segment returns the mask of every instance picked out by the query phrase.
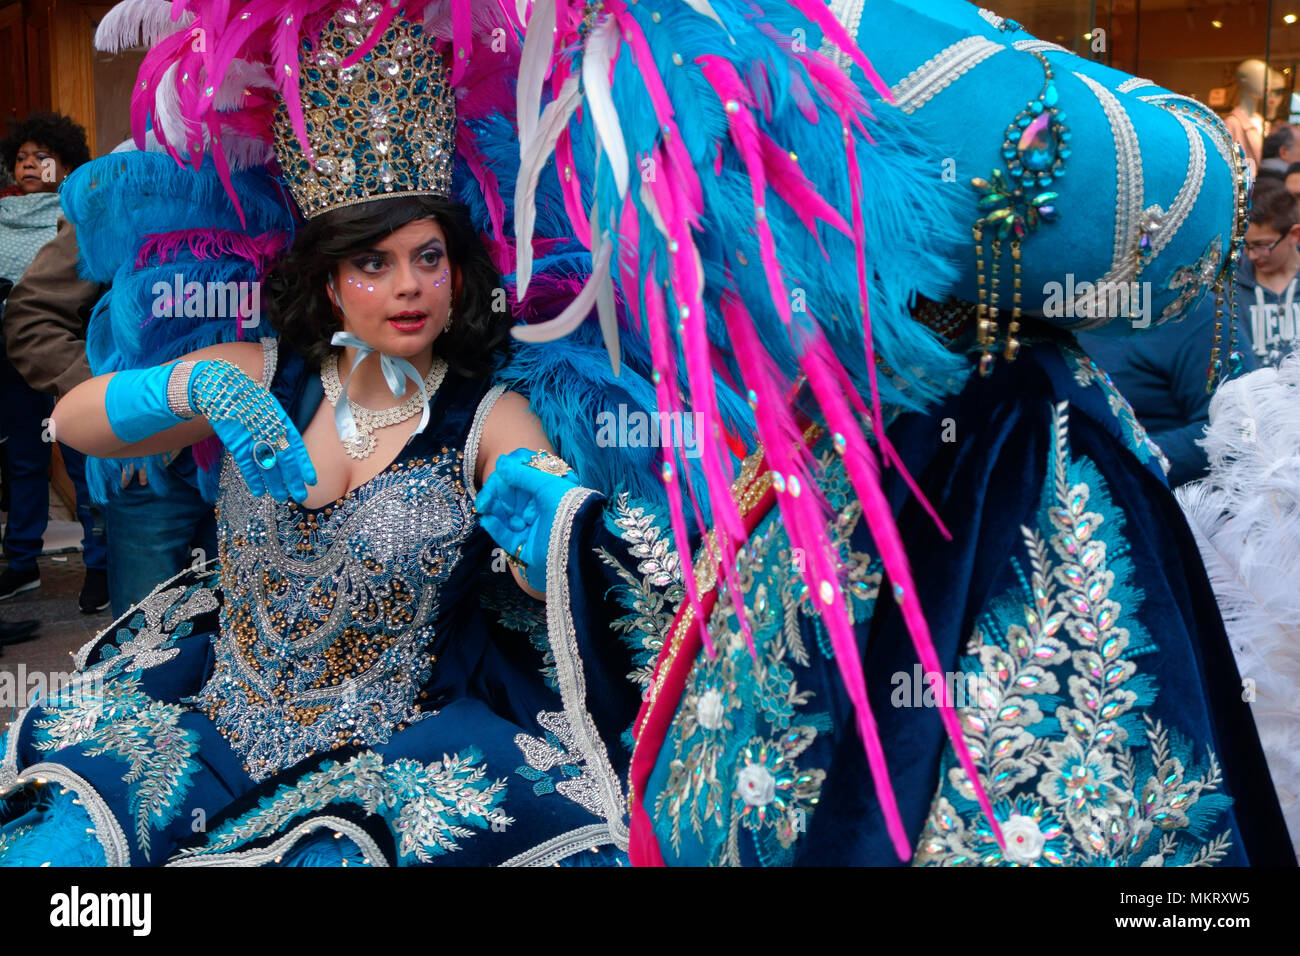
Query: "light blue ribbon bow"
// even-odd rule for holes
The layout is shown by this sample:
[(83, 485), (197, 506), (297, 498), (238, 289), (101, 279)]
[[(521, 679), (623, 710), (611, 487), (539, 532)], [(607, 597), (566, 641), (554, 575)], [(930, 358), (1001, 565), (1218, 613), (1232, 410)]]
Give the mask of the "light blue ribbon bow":
[[(344, 384), (334, 412), (336, 430), (341, 440), (347, 442), (354, 438), (358, 432), (348, 399), (348, 389), (352, 377), (358, 367), (374, 349), (356, 336), (340, 330), (333, 335), (330, 343), (335, 346), (355, 348), (356, 359)], [(405, 394), (407, 378), (419, 389), (423, 406), (420, 423), (410, 437), (419, 434), (426, 428), (430, 415), (427, 395), (422, 378), (410, 361), (380, 352), (383, 377), (395, 399), (399, 399)]]

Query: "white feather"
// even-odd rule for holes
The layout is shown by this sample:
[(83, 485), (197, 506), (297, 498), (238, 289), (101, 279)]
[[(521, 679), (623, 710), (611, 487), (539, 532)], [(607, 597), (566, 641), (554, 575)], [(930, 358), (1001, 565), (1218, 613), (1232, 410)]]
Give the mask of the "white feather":
[(109, 53), (117, 53), (123, 50), (140, 47), (150, 47), (164, 37), (189, 27), (196, 17), (190, 11), (183, 12), (179, 20), (172, 21), (172, 4), (166, 0), (124, 0), (108, 11), (100, 22), (94, 37), (94, 48)]
[(578, 327), (589, 315), (593, 307), (597, 306), (602, 284), (608, 282), (610, 278), (612, 242), (604, 241), (600, 246), (600, 252), (594, 257), (592, 274), (574, 299), (556, 318), (541, 323), (512, 326), (511, 332), (516, 338), (525, 342), (543, 342), (564, 337)]
[(536, 132), (531, 142), (521, 147), (521, 159), (516, 186), (515, 225), (517, 264), (517, 299), (522, 301), (531, 280), (533, 260), (532, 239), (536, 217), (535, 194), (542, 168), (553, 151), (558, 138), (582, 100), (578, 75), (571, 75), (543, 112)]
[(1194, 532), (1246, 687), (1254, 696), (1252, 711), (1287, 824), (1300, 859), (1300, 354), (1289, 357), (1279, 369), (1261, 369), (1221, 386), (1210, 405), (1211, 423), (1201, 444), (1206, 448), (1212, 469), (1205, 480), (1180, 488), (1176, 494)]
[(527, 22), (519, 69), (517, 88), (517, 116), (522, 156), (530, 146), (538, 125), (543, 86), (549, 69), (556, 25), (556, 13), (554, 0), (538, 0)]
[(708, 0), (683, 0), (691, 9), (702, 15), (706, 16), (715, 21), (723, 30), (727, 35), (729, 41), (734, 44), (735, 41)]
[(187, 140), (187, 125), (184, 120), (179, 101), (178, 80), (179, 64), (173, 64), (163, 74), (157, 87), (153, 115), (154, 125), (161, 129), (162, 137), (171, 148), (182, 154), (186, 154)]
[(619, 41), (616, 22), (610, 17), (593, 31), (584, 49), (582, 66), (583, 82), (587, 98), (587, 104), (598, 142), (604, 150), (611, 165), (619, 198), (623, 198), (627, 192), (629, 173), (629, 160), (618, 114), (612, 96), (609, 76), (612, 54)]

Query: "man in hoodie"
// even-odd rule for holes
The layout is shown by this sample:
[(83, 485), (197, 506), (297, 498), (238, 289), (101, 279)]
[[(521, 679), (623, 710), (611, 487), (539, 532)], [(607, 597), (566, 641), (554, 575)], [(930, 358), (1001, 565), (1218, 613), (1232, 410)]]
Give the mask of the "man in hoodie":
[(1300, 269), (1300, 207), (1283, 184), (1262, 179), (1255, 187), (1245, 239), (1245, 253), (1236, 272), (1236, 315), (1247, 331), (1249, 346), (1259, 366), (1277, 367), (1283, 358), (1294, 350), (1300, 337), (1296, 297), (1300, 284), (1296, 279)]

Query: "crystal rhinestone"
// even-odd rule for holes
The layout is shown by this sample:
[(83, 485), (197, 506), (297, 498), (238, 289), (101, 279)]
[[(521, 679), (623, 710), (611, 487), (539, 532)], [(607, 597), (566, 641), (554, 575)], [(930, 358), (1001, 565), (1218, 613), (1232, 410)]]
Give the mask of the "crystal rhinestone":
[(389, 108), (384, 106), (371, 106), (368, 111), (368, 119), (371, 126), (378, 127), (384, 126), (388, 123), (391, 112)]
[(354, 65), (339, 70), (338, 79), (341, 84), (350, 84), (357, 78), (359, 67)]
[(394, 181), (395, 177), (394, 171), (389, 163), (385, 162), (379, 165), (378, 172), (379, 180), (386, 185), (390, 184)]
[(342, 160), (339, 171), (339, 179), (346, 184), (351, 184), (355, 178), (355, 162), (351, 157), (347, 157)]
[(322, 175), (330, 178), (334, 177), (338, 170), (338, 166), (334, 158), (327, 156), (322, 156), (316, 161), (315, 166), (316, 171)]
[(340, 20), (346, 24), (355, 26), (359, 23), (357, 11), (345, 8), (339, 14)]
[(414, 51), (414, 45), (409, 38), (401, 37), (396, 42), (393, 47), (393, 53), (395, 57), (402, 58), (411, 55)]
[(376, 152), (382, 155), (386, 155), (392, 145), (391, 138), (387, 132), (381, 129), (371, 136), (371, 142)]
[(366, 22), (370, 22), (378, 18), (382, 10), (382, 6), (377, 2), (368, 2), (361, 8), (361, 16)]
[(376, 70), (382, 75), (392, 78), (397, 77), (401, 72), (401, 66), (395, 60), (381, 60), (375, 64)]

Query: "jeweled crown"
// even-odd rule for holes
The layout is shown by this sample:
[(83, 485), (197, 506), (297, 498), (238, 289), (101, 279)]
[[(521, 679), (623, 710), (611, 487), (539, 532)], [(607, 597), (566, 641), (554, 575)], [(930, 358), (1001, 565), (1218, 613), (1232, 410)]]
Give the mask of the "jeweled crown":
[(298, 143), (286, 106), (282, 102), (275, 113), (274, 149), (287, 183), (303, 215), (309, 219), (336, 208), (399, 194), (450, 195), (456, 123), (455, 95), (441, 56), (421, 27), (398, 16), (374, 47), (355, 65), (342, 67), (347, 57), (360, 47), (382, 8), (376, 0), (342, 8), (313, 40), (304, 39), (299, 54), (301, 102), (309, 143)]

